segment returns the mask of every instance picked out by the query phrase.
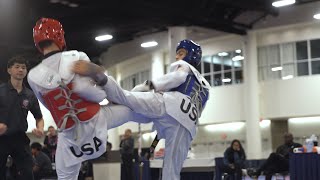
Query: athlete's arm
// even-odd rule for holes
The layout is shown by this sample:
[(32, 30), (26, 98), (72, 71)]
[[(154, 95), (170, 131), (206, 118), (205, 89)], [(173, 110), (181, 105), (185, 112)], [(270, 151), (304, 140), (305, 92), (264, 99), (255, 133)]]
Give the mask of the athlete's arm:
[(152, 84), (154, 87), (155, 91), (167, 91), (173, 88), (177, 87), (183, 83), (186, 79), (190, 71), (190, 69), (188, 66), (181, 64), (177, 66), (174, 71), (171, 72), (166, 74), (165, 75), (154, 80), (152, 80)]

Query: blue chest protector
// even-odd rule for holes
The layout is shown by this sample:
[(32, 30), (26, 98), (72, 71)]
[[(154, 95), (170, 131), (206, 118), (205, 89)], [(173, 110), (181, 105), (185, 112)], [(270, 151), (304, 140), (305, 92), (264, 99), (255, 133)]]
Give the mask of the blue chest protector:
[(186, 81), (179, 86), (170, 90), (171, 91), (177, 91), (190, 97), (191, 98), (191, 102), (195, 104), (197, 108), (199, 115), (200, 115), (208, 99), (209, 95), (209, 89), (203, 87), (202, 82), (200, 83), (195, 76), (196, 75), (190, 74), (189, 74), (186, 79)]

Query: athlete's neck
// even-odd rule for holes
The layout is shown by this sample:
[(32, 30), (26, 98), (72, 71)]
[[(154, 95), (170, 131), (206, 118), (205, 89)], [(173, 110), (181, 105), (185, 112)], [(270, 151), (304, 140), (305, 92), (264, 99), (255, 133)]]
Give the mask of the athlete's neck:
[(52, 43), (53, 44), (43, 49), (43, 55), (45, 55), (51, 52), (55, 51), (59, 51), (60, 50), (58, 46), (56, 44)]

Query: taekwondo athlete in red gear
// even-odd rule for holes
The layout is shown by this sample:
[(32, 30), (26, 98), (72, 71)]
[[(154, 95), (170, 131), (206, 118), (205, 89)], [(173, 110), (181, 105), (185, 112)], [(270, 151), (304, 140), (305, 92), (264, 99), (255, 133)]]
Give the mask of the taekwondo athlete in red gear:
[[(47, 18), (42, 18), (36, 24), (33, 30), (33, 36), (35, 44), (39, 51), (45, 56), (41, 63), (32, 69), (28, 76), (28, 82), (38, 98), (51, 113), (59, 129), (56, 156), (56, 169), (59, 180), (76, 180), (78, 176), (81, 164), (85, 160), (96, 158), (102, 155), (106, 151), (107, 129), (116, 127), (128, 121), (137, 118), (142, 118), (125, 106), (115, 105), (100, 106), (99, 103), (106, 97), (106, 93), (99, 86), (95, 86), (90, 78), (74, 74), (71, 70), (75, 61), (82, 60), (90, 61), (87, 55), (83, 52), (74, 50), (70, 51), (64, 51), (66, 47), (63, 28), (59, 21)], [(115, 113), (120, 111), (125, 113)]]
[[(130, 107), (134, 111), (144, 115), (152, 120), (158, 133), (158, 138), (165, 138), (165, 153), (162, 177), (163, 180), (179, 180), (184, 160), (187, 158), (188, 150), (196, 133), (196, 125), (201, 113), (204, 108), (209, 96), (210, 84), (200, 74), (195, 68), (200, 64), (202, 55), (201, 47), (197, 44), (190, 40), (183, 40), (178, 45), (176, 49), (176, 62), (172, 63), (169, 73), (155, 80), (147, 82), (134, 88), (133, 91), (147, 91), (153, 88), (156, 92), (131, 92), (123, 90), (112, 78), (108, 78), (106, 85), (102, 87), (108, 95), (107, 100)], [(98, 66), (82, 61), (75, 63), (74, 72), (92, 77), (95, 76), (94, 70)], [(97, 75), (100, 73), (96, 71)]]

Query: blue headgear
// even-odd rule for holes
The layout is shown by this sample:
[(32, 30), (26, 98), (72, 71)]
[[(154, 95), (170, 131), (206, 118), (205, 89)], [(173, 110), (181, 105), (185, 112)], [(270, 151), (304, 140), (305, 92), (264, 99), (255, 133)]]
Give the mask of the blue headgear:
[(182, 59), (187, 62), (193, 66), (195, 67), (199, 65), (200, 65), (201, 60), (202, 56), (202, 51), (200, 45), (196, 43), (191, 40), (185, 39), (186, 40), (182, 40), (178, 45), (176, 49), (176, 52), (180, 49), (182, 48), (186, 50), (187, 51), (187, 55)]

